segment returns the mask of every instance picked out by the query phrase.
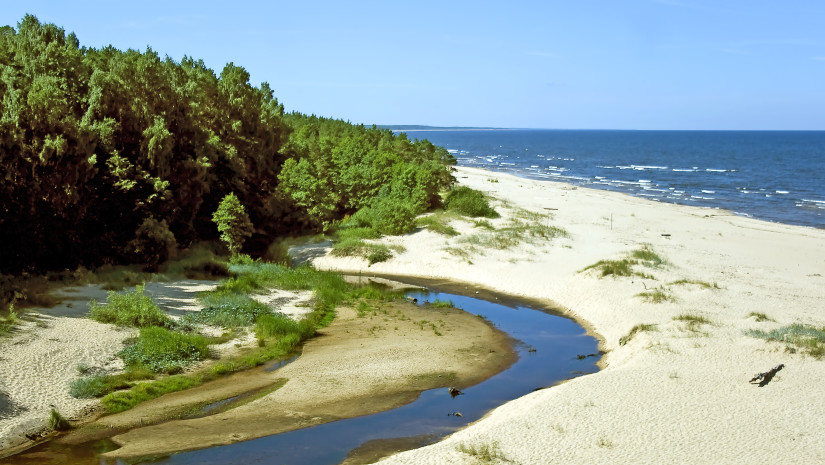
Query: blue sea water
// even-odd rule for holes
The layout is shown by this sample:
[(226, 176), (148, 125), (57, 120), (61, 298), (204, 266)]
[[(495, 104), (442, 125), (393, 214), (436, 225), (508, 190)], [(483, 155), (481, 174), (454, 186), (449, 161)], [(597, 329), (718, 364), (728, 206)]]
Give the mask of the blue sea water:
[(509, 173), (528, 178), (568, 182), (576, 185), (622, 192), (658, 201), (730, 210), (738, 214), (776, 222), (821, 228), (825, 228), (825, 131), (640, 131), (618, 130), (434, 130), (404, 130), (412, 139), (426, 139), (449, 150), (457, 159), (459, 165)]

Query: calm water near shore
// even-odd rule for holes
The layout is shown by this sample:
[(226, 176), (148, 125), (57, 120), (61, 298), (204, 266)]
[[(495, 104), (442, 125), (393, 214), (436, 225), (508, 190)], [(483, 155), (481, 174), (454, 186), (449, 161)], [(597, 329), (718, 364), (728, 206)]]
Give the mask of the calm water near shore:
[(448, 149), (457, 159), (460, 166), (477, 167), (535, 179), (563, 181), (582, 186), (622, 192), (658, 201), (730, 210), (738, 214), (775, 222), (825, 228), (825, 131), (639, 131), (617, 130), (497, 130), (404, 130), (411, 139), (427, 139)]

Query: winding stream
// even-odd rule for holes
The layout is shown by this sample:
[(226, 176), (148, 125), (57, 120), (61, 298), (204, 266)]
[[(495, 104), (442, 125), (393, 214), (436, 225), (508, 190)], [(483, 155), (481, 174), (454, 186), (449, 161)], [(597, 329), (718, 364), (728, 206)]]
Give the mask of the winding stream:
[[(117, 465), (145, 463), (185, 465), (194, 464), (240, 464), (273, 463), (319, 465), (324, 464), (338, 464), (347, 459), (352, 463), (368, 463), (395, 452), (432, 444), (483, 416), (491, 410), (508, 401), (568, 379), (598, 371), (598, 342), (573, 320), (555, 313), (539, 305), (491, 294), (483, 297), (461, 295), (454, 290), (428, 285), (430, 289), (407, 292), (407, 297), (417, 299), (419, 306), (436, 300), (451, 301), (457, 307), (484, 318), (515, 340), (518, 359), (510, 368), (474, 386), (464, 389), (463, 394), (453, 397), (446, 388), (425, 391), (414, 402), (385, 412), (332, 422), (294, 431), (223, 446), (175, 454), (160, 458), (131, 461), (104, 461), (97, 454), (114, 447), (110, 441), (84, 445), (84, 451), (75, 450), (67, 455), (81, 462)], [(64, 449), (61, 455), (68, 458)]]

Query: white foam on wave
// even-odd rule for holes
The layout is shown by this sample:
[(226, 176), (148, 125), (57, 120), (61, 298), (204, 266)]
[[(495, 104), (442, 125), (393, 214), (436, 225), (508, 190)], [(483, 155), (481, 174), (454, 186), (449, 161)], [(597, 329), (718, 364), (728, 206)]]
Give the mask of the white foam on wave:
[(712, 190), (701, 190), (702, 193), (709, 194), (715, 194), (716, 192)]
[(696, 170), (695, 168), (691, 169), (681, 169), (675, 168), (671, 170), (674, 172), (695, 172)]
[(789, 194), (789, 191), (780, 190), (776, 190), (775, 193), (778, 194)]

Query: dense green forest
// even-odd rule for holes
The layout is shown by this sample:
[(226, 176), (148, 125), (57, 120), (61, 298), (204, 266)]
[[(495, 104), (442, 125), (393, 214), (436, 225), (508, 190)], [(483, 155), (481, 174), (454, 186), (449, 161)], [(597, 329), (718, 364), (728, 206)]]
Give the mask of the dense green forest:
[(285, 111), (266, 82), (254, 87), (246, 70), (229, 62), (218, 75), (200, 60), (185, 56), (179, 62), (152, 51), (83, 48), (76, 36), (53, 24), (43, 24), (29, 14), (15, 27), (0, 27), (0, 273), (38, 272), (112, 263), (156, 264), (197, 241), (218, 239), (218, 232), (211, 218), (224, 197), (233, 193), (247, 211), (254, 230), (243, 251), (256, 253), (280, 236), (332, 228), (339, 220), (353, 214), (381, 229), (397, 220), (386, 216), (418, 214), (439, 204), (439, 193), (453, 184), (449, 166), (455, 162), (446, 150), (387, 130)]

